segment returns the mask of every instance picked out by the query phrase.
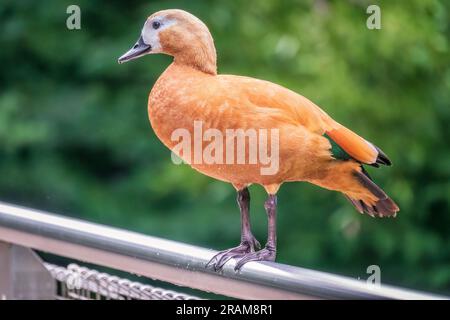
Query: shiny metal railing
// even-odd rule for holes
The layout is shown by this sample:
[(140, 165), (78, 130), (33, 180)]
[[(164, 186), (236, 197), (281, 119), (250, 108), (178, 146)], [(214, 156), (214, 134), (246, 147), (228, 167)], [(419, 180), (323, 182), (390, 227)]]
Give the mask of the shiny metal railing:
[(379, 286), (369, 285), (362, 281), (292, 266), (267, 262), (252, 262), (245, 265), (239, 273), (234, 272), (234, 262), (228, 263), (220, 274), (204, 267), (216, 251), (176, 242), (64, 217), (0, 202), (0, 241), (14, 244), (99, 265), (117, 269), (182, 286), (237, 298), (250, 299), (402, 299), (439, 299), (443, 297), (383, 285)]

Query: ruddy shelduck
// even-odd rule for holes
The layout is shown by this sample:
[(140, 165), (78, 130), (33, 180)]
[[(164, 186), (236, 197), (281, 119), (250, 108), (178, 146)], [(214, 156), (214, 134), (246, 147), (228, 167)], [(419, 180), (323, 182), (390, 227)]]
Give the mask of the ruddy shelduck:
[[(137, 43), (118, 60), (122, 63), (152, 53), (161, 53), (173, 56), (173, 62), (158, 79), (150, 93), (148, 103), (149, 118), (155, 133), (162, 142), (195, 169), (206, 175), (232, 184), (237, 191), (237, 200), (241, 214), (241, 241), (239, 246), (217, 253), (208, 264), (218, 271), (232, 258), (239, 259), (235, 266), (236, 271), (249, 261), (274, 261), (276, 254), (276, 221), (277, 191), (284, 182), (305, 181), (343, 193), (359, 212), (380, 217), (396, 216), (399, 208), (370, 178), (362, 165), (391, 165), (390, 160), (380, 149), (334, 120), (310, 100), (288, 89), (270, 82), (242, 76), (217, 74), (216, 52), (212, 36), (204, 23), (188, 12), (174, 9), (156, 12), (147, 18)], [(195, 145), (187, 151), (178, 149), (172, 134), (181, 127), (194, 136), (195, 122), (201, 122), (203, 130), (211, 129), (225, 136), (228, 129), (254, 130), (259, 136), (263, 130), (274, 130), (278, 133), (276, 146), (279, 163), (276, 172), (269, 174), (262, 174), (262, 163), (206, 162), (192, 161)], [(252, 184), (262, 185), (269, 195), (264, 205), (268, 218), (268, 237), (266, 247), (260, 250), (260, 245), (251, 232), (249, 209), (250, 195), (247, 187)], [(207, 141), (201, 141), (201, 148), (207, 148)], [(249, 148), (245, 148), (245, 156), (249, 156)], [(228, 145), (231, 139), (223, 142)], [(264, 137), (270, 140), (275, 137)]]

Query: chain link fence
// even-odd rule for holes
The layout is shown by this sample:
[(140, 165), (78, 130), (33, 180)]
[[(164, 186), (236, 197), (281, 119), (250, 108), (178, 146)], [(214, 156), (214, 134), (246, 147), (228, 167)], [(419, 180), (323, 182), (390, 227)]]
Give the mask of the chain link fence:
[(118, 277), (74, 264), (70, 264), (66, 267), (45, 263), (45, 266), (52, 276), (57, 282), (57, 298), (61, 300), (200, 300), (200, 298), (193, 296), (164, 289)]

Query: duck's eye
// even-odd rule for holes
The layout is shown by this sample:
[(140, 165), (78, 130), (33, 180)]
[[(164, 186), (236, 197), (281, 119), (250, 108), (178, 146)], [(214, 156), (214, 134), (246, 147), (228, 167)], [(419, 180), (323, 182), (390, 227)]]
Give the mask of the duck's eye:
[(153, 29), (158, 29), (161, 25), (162, 24), (158, 21), (154, 21), (152, 24)]

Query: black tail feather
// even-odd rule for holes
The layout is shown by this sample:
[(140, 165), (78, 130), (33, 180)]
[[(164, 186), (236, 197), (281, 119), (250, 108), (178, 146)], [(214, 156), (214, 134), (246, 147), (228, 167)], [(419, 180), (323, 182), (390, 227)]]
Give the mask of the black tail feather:
[(393, 200), (389, 198), (383, 190), (374, 183), (365, 169), (361, 166), (361, 172), (355, 171), (354, 175), (362, 185), (372, 193), (378, 199), (374, 205), (370, 205), (362, 200), (360, 199), (354, 199), (346, 195), (346, 198), (354, 205), (358, 212), (362, 213), (366, 213), (373, 217), (377, 216), (380, 217), (395, 217), (399, 209)]
[(373, 147), (378, 151), (378, 155), (376, 161), (373, 163), (368, 165), (378, 168), (381, 165), (391, 166), (392, 164), (391, 160), (388, 157), (381, 149), (376, 146), (372, 144)]
[(353, 172), (358, 181), (376, 197), (380, 199), (385, 199), (388, 197), (387, 196), (383, 190), (375, 184), (369, 176), (367, 172), (362, 168), (361, 172), (357, 171)]
[(378, 152), (378, 156), (375, 163), (384, 165), (388, 166), (391, 166), (392, 164), (391, 160), (390, 160), (384, 152), (379, 148), (375, 146)]

